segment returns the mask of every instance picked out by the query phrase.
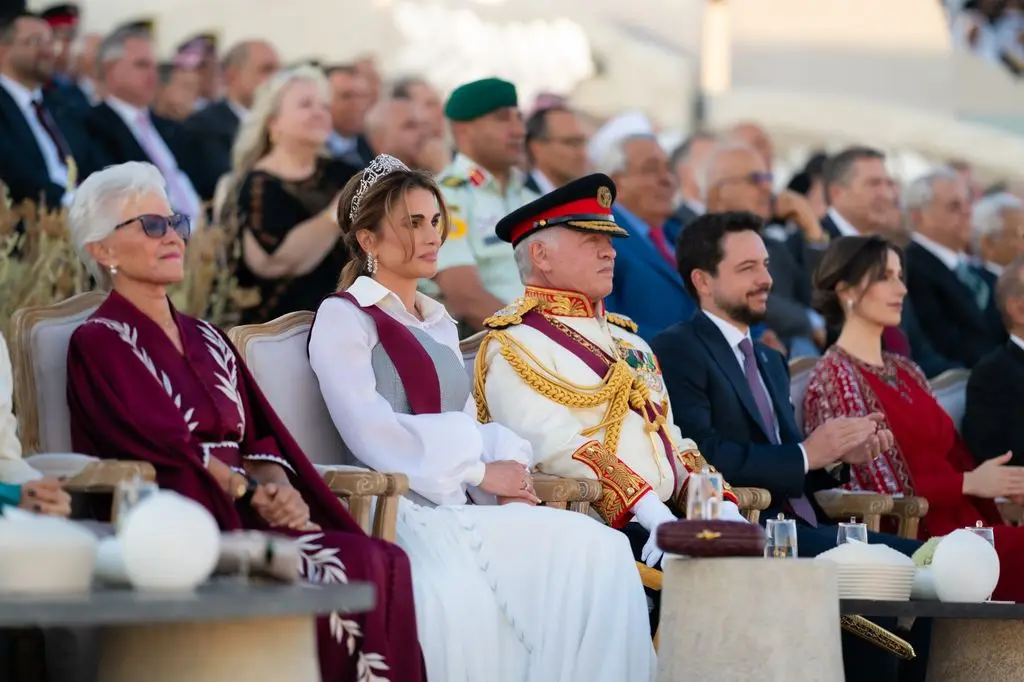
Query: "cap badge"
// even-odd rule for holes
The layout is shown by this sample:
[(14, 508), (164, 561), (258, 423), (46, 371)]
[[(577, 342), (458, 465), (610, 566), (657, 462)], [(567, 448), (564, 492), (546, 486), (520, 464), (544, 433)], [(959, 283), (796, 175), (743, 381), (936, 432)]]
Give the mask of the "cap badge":
[(600, 186), (597, 192), (597, 202), (602, 208), (607, 209), (611, 207), (613, 200), (611, 190), (606, 186)]

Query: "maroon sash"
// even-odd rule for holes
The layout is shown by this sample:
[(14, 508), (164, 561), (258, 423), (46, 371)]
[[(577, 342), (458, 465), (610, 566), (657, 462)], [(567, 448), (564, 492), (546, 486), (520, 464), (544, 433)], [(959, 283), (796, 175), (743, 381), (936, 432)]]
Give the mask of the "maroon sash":
[[(562, 347), (571, 352), (597, 375), (603, 378), (607, 375), (609, 368), (617, 360), (595, 344), (589, 342), (574, 330), (556, 322), (534, 309), (522, 315), (522, 323), (540, 332)], [(663, 426), (658, 432), (673, 471), (674, 478), (677, 486), (679, 481), (679, 475), (673, 454), (675, 450), (667, 433), (667, 429)], [(642, 409), (630, 406), (631, 410), (652, 423), (661, 413), (660, 407), (648, 400)]]
[(395, 367), (404, 388), (412, 414), (440, 414), (442, 405), (439, 380), (432, 359), (427, 351), (410, 330), (375, 305), (365, 307), (360, 305), (353, 295), (347, 292), (340, 292), (331, 295), (348, 300), (372, 318), (375, 324), (380, 342)]

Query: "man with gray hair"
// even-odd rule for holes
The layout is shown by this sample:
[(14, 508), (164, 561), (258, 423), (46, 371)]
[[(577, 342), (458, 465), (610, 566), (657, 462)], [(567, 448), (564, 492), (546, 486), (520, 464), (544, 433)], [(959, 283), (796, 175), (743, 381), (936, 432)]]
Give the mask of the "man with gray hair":
[(613, 210), (617, 224), (624, 228), (632, 238), (622, 242), (616, 252), (614, 289), (606, 301), (609, 310), (627, 315), (637, 323), (640, 337), (649, 340), (670, 325), (690, 317), (697, 310), (675, 267), (674, 245), (665, 237), (664, 226), (674, 210), (673, 201), (675, 185), (666, 154), (653, 134), (632, 134), (609, 143), (598, 163), (599, 169), (612, 178), (618, 190), (618, 197)]
[(922, 330), (938, 351), (970, 368), (1002, 341), (1003, 331), (996, 328), (985, 312), (991, 302), (992, 290), (966, 253), (971, 241), (970, 200), (967, 185), (954, 169), (941, 168), (911, 183), (903, 200), (913, 229), (912, 242), (906, 249), (906, 268), (909, 296)]
[(1024, 466), (1024, 389), (1024, 258), (1020, 258), (1007, 266), (999, 278), (996, 287), (996, 297), (1010, 340), (986, 356), (973, 368), (967, 387), (966, 411), (962, 427), (964, 437), (972, 453), (979, 463), (1002, 455), (1007, 452), (1013, 453), (1010, 465)]
[(678, 205), (671, 218), (671, 227), (666, 226), (666, 233), (672, 243), (674, 243), (680, 231), (692, 220), (705, 212), (705, 207), (697, 179), (697, 175), (714, 149), (716, 141), (712, 134), (704, 132), (695, 132), (683, 141), (670, 155), (670, 167), (675, 175), (678, 186)]
[(251, 108), (256, 90), (280, 69), (280, 60), (273, 46), (264, 41), (251, 40), (238, 43), (229, 49), (223, 58), (221, 67), (225, 82), (225, 97), (193, 113), (184, 124), (193, 148), (186, 172), (195, 179), (197, 192), (205, 200), (213, 199), (218, 180), (231, 169), (231, 149), (241, 121)]
[(152, 38), (148, 31), (130, 25), (114, 31), (103, 40), (98, 51), (97, 66), (105, 93), (104, 101), (92, 109), (86, 120), (87, 129), (104, 157), (104, 166), (134, 161), (150, 162), (160, 170), (166, 182), (170, 202), (174, 210), (189, 216), (193, 221), (200, 215), (200, 198), (184, 168), (196, 168), (200, 162), (190, 162), (190, 148), (181, 125), (154, 115), (150, 111), (158, 85), (157, 63)]
[(971, 220), (973, 253), (985, 270), (995, 278), (1001, 275), (1004, 268), (1017, 258), (1024, 257), (1024, 201), (1008, 192), (1000, 192), (979, 199), (973, 207)]
[(383, 97), (374, 104), (367, 113), (365, 121), (365, 135), (371, 149), (377, 154), (388, 154), (400, 160), (410, 167), (422, 167), (419, 157), (425, 138), (425, 131), (422, 124), (420, 110), (410, 98)]

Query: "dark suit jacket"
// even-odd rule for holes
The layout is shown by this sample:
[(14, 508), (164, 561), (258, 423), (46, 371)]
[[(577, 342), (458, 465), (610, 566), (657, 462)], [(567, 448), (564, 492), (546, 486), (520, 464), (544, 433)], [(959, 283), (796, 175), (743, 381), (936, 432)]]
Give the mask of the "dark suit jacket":
[(623, 214), (618, 207), (613, 207), (616, 222), (630, 233), (630, 238), (615, 240), (616, 257), (615, 261), (613, 292), (605, 301), (607, 308), (611, 311), (629, 316), (639, 327), (638, 334), (648, 342), (660, 331), (677, 322), (691, 318), (697, 307), (684, 286), (681, 276), (658, 252), (647, 236), (641, 233), (635, 223), (636, 218)]
[[(41, 195), (45, 197), (46, 204), (51, 208), (59, 206), (66, 189), (52, 182), (42, 153), (23, 113), (6, 89), (0, 87), (0, 177), (7, 186), (10, 198), (14, 201), (26, 199), (38, 201)], [(67, 144), (78, 168), (78, 181), (99, 168), (96, 151), (78, 120), (52, 94), (48, 93), (44, 97), (43, 102)]]
[(231, 171), (231, 150), (241, 122), (226, 100), (221, 100), (207, 106), (192, 114), (184, 123), (186, 142), (192, 148), (185, 161), (191, 166), (182, 168), (193, 181), (197, 192), (203, 200), (212, 200), (219, 178)]
[[(87, 131), (96, 144), (104, 166), (118, 164), (130, 161), (152, 162), (121, 117), (106, 103), (101, 103), (92, 108), (85, 121)], [(190, 151), (184, 130), (181, 124), (150, 114), (151, 119), (154, 127), (174, 155), (180, 169), (188, 173), (187, 169), (197, 167), (189, 157)], [(194, 186), (196, 180), (193, 176), (189, 176)]]
[(934, 348), (941, 354), (970, 368), (999, 344), (999, 339), (982, 310), (977, 305), (970, 291), (945, 264), (929, 251), (915, 242), (906, 248), (907, 285), (910, 299), (922, 330)]
[[(773, 403), (782, 443), (773, 445), (769, 436), (769, 425), (762, 424), (753, 395), (735, 355), (718, 328), (703, 312), (698, 312), (691, 320), (674, 325), (656, 337), (651, 345), (659, 360), (672, 405), (675, 422), (684, 436), (694, 439), (705, 458), (717, 468), (731, 485), (766, 488), (773, 496), (770, 514), (780, 511), (787, 499), (807, 494), (820, 519), (825, 523), (828, 519), (817, 507), (810, 493), (839, 486), (843, 481), (821, 469), (804, 474), (804, 458), (799, 445), (805, 440), (797, 425), (789, 391), (789, 375), (786, 362), (781, 354), (759, 343), (754, 344), (760, 371)], [(849, 476), (845, 465), (840, 472), (841, 476)]]
[(985, 317), (990, 330), (996, 339), (1001, 342), (1005, 342), (1009, 338), (1005, 328), (1004, 322), (998, 304), (996, 297), (996, 288), (998, 280), (997, 276), (986, 268), (982, 266), (975, 266), (976, 270), (989, 287), (990, 295), (988, 303), (984, 311)]
[(699, 215), (698, 213), (685, 203), (681, 203), (676, 210), (665, 224), (663, 230), (667, 241), (671, 244), (676, 244), (684, 228)]
[(1009, 340), (1005, 345), (988, 354), (973, 368), (967, 387), (966, 411), (962, 426), (963, 435), (970, 450), (979, 462), (996, 457), (1010, 451), (1014, 452), (1011, 464), (1024, 467), (1024, 349)]

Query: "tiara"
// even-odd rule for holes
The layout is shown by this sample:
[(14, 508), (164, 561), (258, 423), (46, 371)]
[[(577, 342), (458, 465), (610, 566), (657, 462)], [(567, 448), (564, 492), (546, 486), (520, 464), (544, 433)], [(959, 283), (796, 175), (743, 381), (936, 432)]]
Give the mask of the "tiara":
[(350, 221), (354, 221), (362, 199), (368, 190), (378, 181), (384, 177), (396, 171), (408, 171), (409, 169), (402, 161), (388, 154), (380, 154), (374, 158), (363, 172), (358, 189), (353, 197), (349, 214)]

